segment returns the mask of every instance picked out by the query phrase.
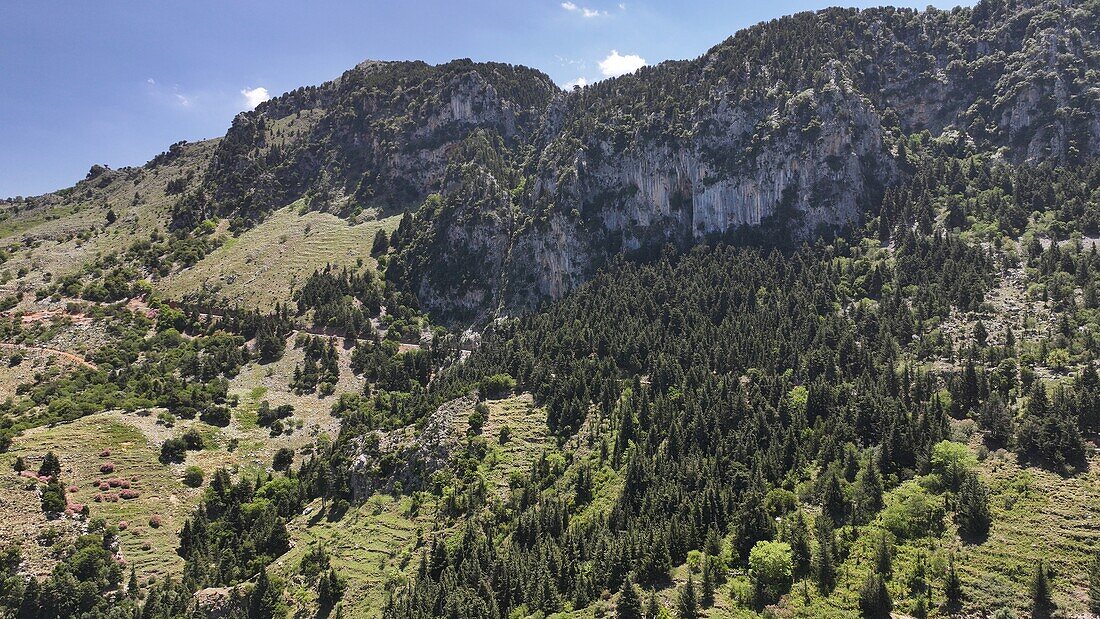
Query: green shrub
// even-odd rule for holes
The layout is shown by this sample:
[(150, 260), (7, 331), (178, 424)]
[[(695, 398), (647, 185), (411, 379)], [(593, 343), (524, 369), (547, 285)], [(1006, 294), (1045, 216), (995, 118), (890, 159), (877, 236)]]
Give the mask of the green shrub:
[(516, 383), (515, 379), (507, 374), (496, 374), (483, 378), (480, 382), (479, 387), (479, 391), (482, 397), (489, 399), (498, 399), (507, 396), (515, 389)]
[(183, 475), (183, 483), (188, 486), (194, 488), (201, 486), (204, 480), (204, 472), (199, 466), (188, 466)]
[(941, 530), (943, 525), (944, 511), (941, 502), (928, 493), (915, 482), (908, 482), (897, 489), (889, 498), (881, 516), (883, 526), (897, 537), (903, 539), (911, 539), (931, 535)]
[(161, 445), (160, 462), (167, 464), (170, 463), (179, 463), (185, 461), (186, 455), (187, 445), (183, 438), (176, 437), (167, 440)]

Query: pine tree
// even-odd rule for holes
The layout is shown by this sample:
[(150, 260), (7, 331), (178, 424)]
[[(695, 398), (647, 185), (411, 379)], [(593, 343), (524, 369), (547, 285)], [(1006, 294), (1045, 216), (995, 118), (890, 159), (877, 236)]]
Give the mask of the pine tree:
[(892, 573), (892, 551), (886, 537), (885, 531), (879, 537), (876, 543), (875, 550), (875, 565), (877, 572), (887, 579)]
[(867, 619), (889, 619), (893, 607), (893, 603), (882, 576), (873, 571), (864, 582), (860, 590), (859, 601), (861, 616)]
[(945, 576), (945, 596), (947, 600), (947, 604), (950, 609), (955, 609), (961, 606), (963, 595), (961, 583), (956, 568), (954, 554), (949, 556), (949, 563), (947, 572)]
[(908, 589), (912, 597), (925, 597), (928, 593), (927, 570), (927, 565), (924, 553), (918, 551), (915, 562), (914, 568), (908, 579)]
[(37, 578), (30, 578), (24, 588), (21, 602), (16, 617), (19, 619), (38, 619), (42, 616), (40, 612), (41, 604), (40, 600), (41, 588)]
[(988, 501), (988, 490), (976, 473), (968, 472), (964, 476), (958, 495), (958, 505), (956, 515), (956, 521), (964, 538), (975, 540), (982, 540), (987, 536), (991, 522), (991, 516)]
[(833, 524), (838, 525), (843, 523), (847, 509), (847, 504), (840, 483), (839, 477), (835, 470), (831, 470), (823, 490), (822, 501), (823, 514), (832, 521)]
[(319, 606), (323, 609), (331, 609), (342, 597), (345, 587), (344, 583), (339, 577), (334, 568), (329, 568), (319, 579), (317, 584), (318, 602)]
[(642, 615), (641, 602), (640, 598), (635, 588), (631, 575), (629, 573), (624, 579), (620, 592), (619, 599), (616, 605), (616, 619), (641, 619)]
[(274, 327), (267, 322), (265, 320), (257, 331), (256, 338), (256, 350), (262, 363), (266, 363), (279, 360), (283, 356), (285, 349), (285, 340), (275, 332)]
[(248, 619), (273, 619), (285, 617), (285, 609), (282, 601), (281, 592), (268, 576), (266, 569), (261, 569), (256, 584), (248, 596)]
[(699, 608), (694, 583), (693, 576), (689, 575), (688, 581), (681, 590), (678, 599), (678, 615), (679, 619), (697, 619), (699, 616)]
[(798, 510), (788, 521), (785, 538), (792, 551), (792, 577), (797, 580), (809, 574), (812, 567), (812, 555), (809, 531), (804, 512)]
[(835, 585), (835, 581), (834, 536), (832, 527), (828, 518), (820, 516), (817, 520), (816, 532), (818, 552), (816, 566), (816, 582), (823, 593), (830, 593)]
[(928, 599), (922, 595), (917, 597), (912, 606), (911, 615), (916, 619), (927, 619), (929, 610), (928, 607)]
[(44, 457), (41, 465), (38, 471), (38, 476), (56, 477), (60, 475), (61, 471), (61, 468), (59, 460), (53, 451), (49, 451)]
[(860, 472), (856, 485), (856, 517), (857, 523), (862, 524), (870, 521), (883, 505), (883, 482), (875, 458), (869, 458), (865, 466)]
[(1053, 600), (1051, 587), (1044, 560), (1040, 559), (1032, 578), (1030, 589), (1032, 619), (1046, 619), (1052, 616), (1057, 607)]
[(658, 619), (662, 610), (655, 591), (651, 591), (648, 601), (645, 613), (645, 619)]
[(371, 252), (372, 256), (378, 257), (386, 253), (389, 249), (389, 239), (385, 231), (380, 228), (377, 232), (373, 241)]
[(979, 421), (986, 434), (987, 440), (995, 446), (1008, 446), (1014, 434), (1014, 421), (1011, 413), (1003, 401), (999, 393), (995, 392), (979, 406)]
[(127, 589), (127, 594), (131, 597), (136, 599), (140, 594), (140, 588), (135, 568), (131, 567)]
[(701, 602), (703, 607), (708, 608), (714, 605), (716, 589), (716, 585), (711, 562), (708, 557), (704, 556), (703, 560), (702, 583), (702, 591)]
[(41, 495), (41, 507), (43, 511), (48, 514), (60, 513), (66, 510), (65, 487), (56, 479), (52, 479), (42, 490)]

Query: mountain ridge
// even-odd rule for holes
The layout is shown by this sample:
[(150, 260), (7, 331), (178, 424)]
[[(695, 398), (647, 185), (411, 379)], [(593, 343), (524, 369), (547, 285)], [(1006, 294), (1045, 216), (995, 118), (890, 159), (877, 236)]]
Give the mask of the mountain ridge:
[(740, 30), (693, 60), (671, 60), (567, 92), (535, 68), (462, 59), (434, 65), (419, 61), (363, 61), (334, 80), (290, 91), (237, 116), (201, 171), (183, 180), (170, 226), (187, 230), (211, 216), (228, 219), (234, 231), (249, 228), (273, 211), (303, 199), (307, 209), (333, 212), (352, 221), (414, 210), (416, 232), (391, 260), (390, 279), (415, 293), (424, 307), (455, 322), (479, 322), (493, 315), (520, 313), (567, 292), (620, 252), (652, 251), (669, 242), (682, 247), (739, 230), (758, 229), (799, 240), (855, 224), (876, 210), (884, 189), (908, 177), (904, 140), (924, 132), (959, 152), (989, 152), (1011, 163), (1079, 163), (1100, 152), (1100, 96), (1091, 84), (1100, 64), (1096, 2), (986, 0), (968, 9), (830, 8), (781, 17)]

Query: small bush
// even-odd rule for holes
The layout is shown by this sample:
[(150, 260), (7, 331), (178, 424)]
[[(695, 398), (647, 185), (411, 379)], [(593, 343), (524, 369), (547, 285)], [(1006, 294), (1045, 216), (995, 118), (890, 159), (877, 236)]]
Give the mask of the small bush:
[(107, 474), (115, 472), (115, 465), (110, 462), (106, 462), (101, 465), (99, 469), (101, 473)]
[(123, 499), (134, 499), (138, 498), (141, 494), (137, 491), (132, 489), (124, 489), (120, 491), (119, 496)]
[(204, 440), (200, 433), (196, 429), (192, 428), (183, 434), (183, 439), (186, 445), (186, 449), (194, 451), (197, 450), (202, 450), (204, 447)]
[(150, 517), (149, 526), (155, 529), (160, 527), (162, 523), (162, 519), (160, 515), (155, 514)]
[(183, 483), (189, 487), (196, 488), (202, 485), (204, 480), (204, 472), (199, 466), (189, 466), (185, 471), (183, 477)]
[(289, 469), (293, 461), (294, 451), (291, 449), (285, 447), (280, 449), (274, 454), (272, 468), (281, 471), (285, 471)]
[(160, 461), (165, 464), (172, 463), (179, 463), (184, 461), (186, 457), (187, 443), (181, 438), (173, 438), (165, 441), (162, 445), (160, 457)]

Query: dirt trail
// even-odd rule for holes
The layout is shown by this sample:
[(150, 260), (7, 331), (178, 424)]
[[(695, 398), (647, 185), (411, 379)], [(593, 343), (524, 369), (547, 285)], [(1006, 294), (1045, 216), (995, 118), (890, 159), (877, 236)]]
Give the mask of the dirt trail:
[(73, 353), (53, 348), (38, 346), (31, 346), (19, 344), (0, 342), (0, 348), (20, 350), (27, 352), (39, 352), (52, 355), (93, 370), (97, 369), (97, 365)]

